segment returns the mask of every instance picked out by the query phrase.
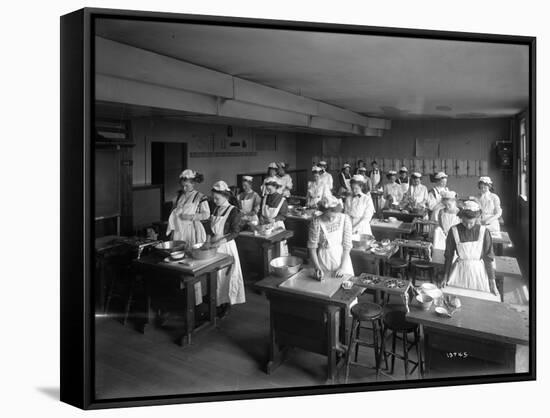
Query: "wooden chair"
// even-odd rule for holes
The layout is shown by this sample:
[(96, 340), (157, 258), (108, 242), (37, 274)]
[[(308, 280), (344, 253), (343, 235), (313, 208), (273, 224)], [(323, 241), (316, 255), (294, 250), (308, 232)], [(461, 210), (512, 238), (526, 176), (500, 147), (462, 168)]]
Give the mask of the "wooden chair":
[(410, 264), (411, 268), (411, 280), (414, 287), (416, 284), (416, 279), (419, 278), (424, 281), (428, 281), (433, 284), (434, 280), (434, 266), (428, 261), (422, 260), (412, 260)]
[[(420, 333), (418, 325), (407, 321), (405, 311), (399, 310), (390, 310), (384, 315), (383, 322), (384, 326), (382, 336), (382, 342), (381, 351), (385, 358), (391, 356), (391, 363), (390, 374), (394, 373), (396, 357), (403, 360), (405, 375), (406, 380), (417, 368), (421, 378), (424, 374), (422, 360), (422, 354), (420, 348)], [(389, 330), (392, 342), (391, 350), (386, 350), (386, 334)], [(418, 361), (414, 361), (409, 358), (409, 351), (415, 347)], [(397, 344), (397, 339), (401, 339), (403, 354), (398, 354), (396, 346)], [(408, 335), (413, 333), (413, 340), (409, 341)], [(411, 363), (413, 365), (412, 369), (408, 370)]]
[[(380, 365), (382, 350), (379, 340), (382, 336), (382, 322), (383, 308), (379, 304), (367, 302), (355, 304), (351, 309), (351, 312), (353, 320), (350, 332), (348, 348), (346, 355), (346, 365), (345, 380), (347, 384), (351, 365), (357, 365), (363, 367), (370, 367), (358, 362), (359, 346), (373, 348), (375, 360), (375, 369), (378, 377), (380, 370)], [(361, 329), (372, 331), (372, 338), (373, 342), (371, 343), (361, 338), (360, 333)], [(352, 362), (352, 352), (354, 352), (354, 359)], [(370, 326), (363, 326), (363, 324), (370, 325)]]

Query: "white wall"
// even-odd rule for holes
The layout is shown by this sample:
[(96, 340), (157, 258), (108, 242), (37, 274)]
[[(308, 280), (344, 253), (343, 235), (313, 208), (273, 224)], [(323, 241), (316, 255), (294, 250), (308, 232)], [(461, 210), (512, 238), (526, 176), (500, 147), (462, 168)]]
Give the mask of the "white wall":
[[(204, 141), (214, 137), (225, 137), (227, 125), (204, 124), (158, 118), (138, 118), (132, 120), (132, 128), (135, 145), (133, 152), (133, 184), (151, 184), (151, 142), (155, 141), (174, 142), (183, 142), (188, 144), (188, 153), (204, 151)], [(197, 158), (188, 157), (188, 167), (205, 175), (205, 181), (197, 187), (203, 192), (208, 192), (215, 181), (224, 180), (230, 185), (236, 185), (236, 174), (251, 172), (265, 172), (269, 163), (273, 161), (286, 161), (294, 168), (296, 163), (296, 137), (294, 133), (280, 132), (274, 132), (277, 138), (277, 150), (273, 152), (258, 151), (256, 156), (217, 157)], [(253, 129), (233, 126), (233, 139), (250, 139), (253, 135)]]

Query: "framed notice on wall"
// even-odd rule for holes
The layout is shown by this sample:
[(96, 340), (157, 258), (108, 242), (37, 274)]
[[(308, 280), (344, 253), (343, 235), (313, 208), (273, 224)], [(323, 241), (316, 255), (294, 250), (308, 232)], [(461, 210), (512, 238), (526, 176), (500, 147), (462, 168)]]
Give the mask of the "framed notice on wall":
[(439, 139), (425, 139), (417, 138), (415, 144), (415, 157), (432, 158), (439, 158), (439, 153), (440, 143)]

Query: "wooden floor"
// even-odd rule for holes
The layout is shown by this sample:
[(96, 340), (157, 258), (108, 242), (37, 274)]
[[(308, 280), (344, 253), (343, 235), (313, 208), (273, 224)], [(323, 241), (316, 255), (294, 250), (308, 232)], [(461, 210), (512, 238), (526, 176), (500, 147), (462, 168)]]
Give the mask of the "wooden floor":
[[(218, 328), (207, 330), (197, 336), (191, 346), (181, 347), (173, 342), (176, 336), (175, 327), (180, 325), (176, 319), (161, 328), (150, 327), (145, 335), (135, 331), (131, 323), (124, 326), (114, 317), (96, 317), (96, 348), (95, 383), (97, 399), (242, 390), (299, 387), (326, 384), (326, 357), (296, 349), (290, 352), (288, 360), (271, 375), (267, 375), (264, 370), (268, 355), (269, 319), (268, 303), (265, 297), (247, 289), (247, 303), (234, 306), (229, 316), (222, 320)], [(367, 368), (353, 367), (351, 373), (349, 383), (376, 381), (375, 371)], [(403, 363), (398, 359), (394, 375), (380, 377), (380, 381), (403, 380)], [(360, 350), (360, 361), (374, 365), (372, 351), (368, 347)], [(477, 375), (499, 372), (480, 365)], [(462, 367), (457, 364), (457, 370), (446, 370), (444, 375), (458, 376)], [(419, 379), (416, 372), (411, 378)], [(411, 357), (415, 360), (415, 355), (411, 353)]]

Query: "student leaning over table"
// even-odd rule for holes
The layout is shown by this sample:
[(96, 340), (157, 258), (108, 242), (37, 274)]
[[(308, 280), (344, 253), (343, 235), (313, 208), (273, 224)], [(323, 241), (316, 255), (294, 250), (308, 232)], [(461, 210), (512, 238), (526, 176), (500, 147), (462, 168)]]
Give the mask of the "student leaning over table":
[(479, 178), (478, 186), (479, 190), (478, 199), (481, 210), (480, 223), (486, 226), (489, 231), (500, 231), (499, 219), (502, 215), (501, 203), (498, 195), (493, 192), (493, 184), (490, 177), (483, 176)]
[(237, 199), (239, 204), (239, 208), (241, 212), (241, 221), (244, 223), (256, 221), (257, 222), (259, 220), (258, 215), (260, 208), (261, 203), (261, 199), (259, 195), (252, 189), (252, 185), (253, 179), (251, 176), (243, 176), (241, 184), (242, 186), (242, 191), (238, 194)]
[(344, 213), (350, 217), (352, 224), (352, 234), (365, 234), (372, 235), (370, 223), (374, 213), (374, 204), (370, 195), (370, 193), (363, 193), (362, 190), (364, 183), (364, 177), (360, 175), (354, 175), (351, 180), (351, 185), (352, 191), (351, 195), (347, 196), (344, 203)]
[(307, 196), (306, 201), (306, 206), (309, 208), (316, 208), (319, 201), (324, 197), (331, 194), (330, 190), (325, 182), (321, 180), (321, 169), (317, 166), (313, 166), (311, 171), (312, 173), (312, 180), (308, 182)]
[[(203, 182), (203, 176), (194, 170), (186, 169), (179, 175), (179, 181), (181, 188), (176, 197), (173, 204), (173, 209), (169, 215), (166, 234), (171, 240), (185, 241), (185, 243), (191, 245), (206, 241), (206, 232), (201, 221), (206, 221), (210, 215), (210, 210), (206, 196), (195, 189), (195, 184)], [(197, 304), (201, 304), (203, 295), (201, 283), (197, 282), (194, 287), (195, 291), (195, 299)]]
[[(274, 228), (285, 229), (285, 221), (288, 210), (288, 205), (286, 200), (281, 193), (282, 185), (280, 179), (276, 177), (267, 178), (265, 182), (266, 190), (266, 195), (262, 198), (259, 215), (259, 221), (261, 225), (272, 224)], [(280, 242), (280, 255), (284, 256), (288, 255), (288, 249), (286, 240)]]
[(240, 231), (240, 217), (239, 210), (230, 204), (228, 200), (231, 194), (230, 187), (223, 181), (217, 181), (213, 186), (211, 190), (215, 208), (211, 217), (209, 226), (212, 237), (210, 243), (218, 247), (218, 252), (233, 256), (235, 262), (229, 267), (218, 271), (217, 276), (217, 304), (220, 316), (226, 315), (229, 311), (231, 305), (245, 302), (245, 291), (243, 278), (238, 251), (236, 246), (235, 239), (238, 235)]
[(466, 201), (459, 214), (462, 223), (451, 227), (446, 240), (444, 277), (443, 284), (491, 293), (497, 296), (499, 295), (495, 280), (493, 243), (490, 233), (486, 227), (477, 223), (481, 212), (479, 204), (474, 201)]
[(320, 200), (318, 207), (322, 214), (311, 221), (309, 229), (308, 246), (311, 259), (317, 274), (330, 277), (341, 277), (345, 274), (354, 275), (350, 254), (352, 246), (352, 226), (351, 219), (342, 212), (342, 205), (340, 200), (333, 196), (327, 196)]

